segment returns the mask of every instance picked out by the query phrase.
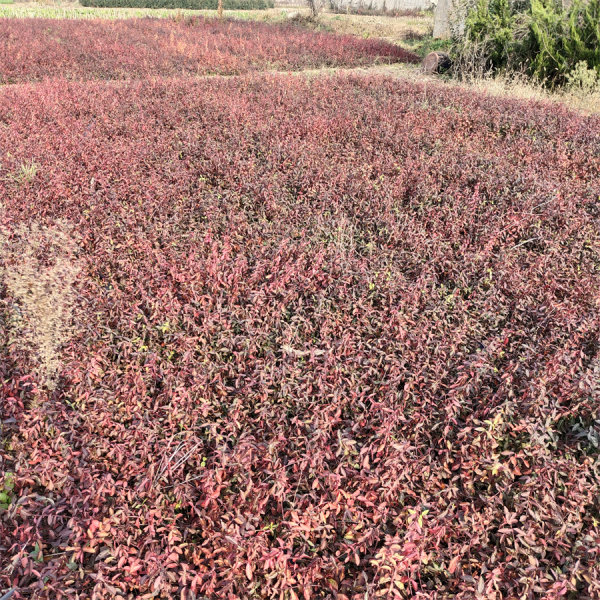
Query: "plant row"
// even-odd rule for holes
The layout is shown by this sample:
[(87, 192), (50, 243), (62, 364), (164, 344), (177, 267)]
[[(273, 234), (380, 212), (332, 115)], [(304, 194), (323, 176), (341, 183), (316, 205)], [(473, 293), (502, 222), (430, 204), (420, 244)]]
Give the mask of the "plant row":
[(127, 82), (122, 84), (53, 82), (4, 88), (0, 94), (0, 243), (1, 247), (0, 474), (0, 589), (14, 588), (19, 598), (378, 598), (594, 598), (600, 594), (599, 374), (600, 266), (598, 118), (581, 117), (558, 107), (488, 98), (457, 89), (376, 78), (248, 78)]
[[(85, 6), (95, 7), (124, 8), (130, 7), (137, 8), (180, 9), (207, 10), (214, 10), (218, 8), (218, 0), (82, 0), (81, 4)], [(273, 0), (223, 0), (223, 8), (227, 10), (259, 10), (273, 8), (274, 4)]]
[(387, 42), (311, 31), (291, 25), (270, 25), (262, 23), (198, 18), (170, 19), (145, 19), (100, 20), (12, 19), (0, 20), (3, 34), (0, 40), (0, 49), (3, 59), (0, 64), (0, 83), (17, 83), (55, 78), (76, 79), (119, 79), (189, 75), (234, 74), (267, 69), (295, 70), (309, 68), (369, 65), (378, 62), (415, 62), (419, 59), (412, 53)]

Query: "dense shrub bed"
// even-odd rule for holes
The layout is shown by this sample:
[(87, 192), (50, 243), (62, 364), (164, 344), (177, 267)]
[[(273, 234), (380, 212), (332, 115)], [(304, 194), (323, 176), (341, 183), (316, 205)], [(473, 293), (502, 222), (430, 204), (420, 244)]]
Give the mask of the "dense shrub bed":
[[(18, 598), (464, 598), (597, 598), (600, 591), (599, 381), (600, 121), (553, 107), (490, 99), (453, 89), (371, 78), (275, 78), (230, 80), (26, 85), (5, 88), (0, 95), (2, 295), (1, 300), (1, 406), (0, 589), (15, 586)], [(48, 321), (39, 292), (40, 280), (62, 322)]]
[(454, 45), (454, 51), (463, 75), (479, 75), (489, 72), (507, 71), (512, 72), (526, 72), (532, 77), (549, 86), (572, 83), (574, 77), (579, 85), (590, 80), (595, 83), (600, 76), (600, 0), (573, 0), (566, 2), (553, 0), (466, 0), (466, 19), (464, 35), (458, 35)]
[(69, 79), (115, 79), (186, 75), (233, 74), (270, 68), (290, 70), (328, 66), (358, 66), (378, 62), (417, 61), (415, 54), (381, 40), (358, 38), (311, 31), (291, 25), (272, 25), (254, 22), (227, 21), (199, 18), (188, 18), (179, 20), (164, 19), (90, 20), (19, 19), (0, 19), (1, 34), (0, 39), (0, 83), (14, 83), (62, 77)]
[[(119, 8), (125, 8), (129, 7), (138, 8), (179, 9), (206, 10), (213, 10), (218, 8), (218, 0), (82, 0), (81, 4), (85, 6)], [(227, 10), (261, 10), (274, 7), (274, 0), (223, 0), (223, 8)]]

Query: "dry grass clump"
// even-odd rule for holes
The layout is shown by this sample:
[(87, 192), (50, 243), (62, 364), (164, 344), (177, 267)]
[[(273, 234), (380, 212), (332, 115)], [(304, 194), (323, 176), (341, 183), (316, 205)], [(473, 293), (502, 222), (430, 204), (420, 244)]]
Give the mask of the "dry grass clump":
[(405, 16), (397, 17), (381, 15), (359, 15), (323, 13), (319, 18), (324, 25), (336, 33), (349, 34), (365, 38), (380, 38), (390, 42), (402, 45), (412, 36), (426, 36), (430, 34), (433, 26), (433, 16), (429, 13), (422, 13), (412, 16)]
[(6, 290), (8, 299), (9, 345), (16, 351), (25, 351), (36, 358), (41, 379), (48, 388), (54, 389), (61, 366), (61, 348), (73, 334), (72, 319), (75, 295), (74, 284), (80, 270), (75, 257), (76, 245), (69, 227), (65, 222), (58, 222), (52, 228), (35, 223), (28, 226), (22, 225), (11, 231), (5, 228), (0, 230), (0, 277)]
[(538, 101), (549, 101), (561, 103), (572, 109), (588, 113), (600, 114), (600, 87), (590, 90), (579, 90), (573, 87), (557, 91), (552, 91), (524, 76), (513, 75), (511, 76), (485, 77), (475, 78), (467, 82), (469, 86), (493, 96)]

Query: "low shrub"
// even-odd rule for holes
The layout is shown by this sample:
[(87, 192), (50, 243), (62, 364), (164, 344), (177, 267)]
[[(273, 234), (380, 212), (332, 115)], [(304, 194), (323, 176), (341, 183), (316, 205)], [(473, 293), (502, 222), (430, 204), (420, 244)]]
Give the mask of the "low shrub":
[(467, 14), (463, 39), (466, 47), (461, 48), (462, 54), (471, 57), (478, 57), (477, 68), (482, 72), (504, 68), (519, 68), (526, 50), (529, 32), (529, 24), (525, 16), (523, 3), (518, 4), (510, 0), (479, 0)]
[(597, 70), (588, 68), (586, 61), (580, 61), (571, 72), (566, 75), (566, 86), (568, 90), (576, 95), (585, 96), (600, 92), (600, 76)]
[(234, 74), (266, 69), (297, 70), (309, 68), (362, 66), (380, 62), (419, 62), (417, 55), (396, 45), (377, 39), (359, 39), (353, 36), (311, 31), (289, 24), (271, 24), (248, 21), (206, 19), (201, 16), (178, 19), (65, 20), (51, 19), (1, 19), (2, 33), (0, 40), (0, 83), (15, 83), (63, 77), (67, 79), (121, 79), (163, 76)]
[[(246, 77), (231, 79), (64, 83), (57, 81), (0, 88), (0, 235), (2, 276), (23, 272), (22, 249), (28, 249), (32, 289), (41, 289), (35, 270), (60, 282), (60, 264), (78, 276), (62, 279), (68, 301), (61, 338), (52, 340), (52, 374), (41, 360), (30, 296), (0, 287), (0, 493), (0, 590), (16, 587), (19, 599), (134, 598), (288, 599), (597, 598), (600, 592), (600, 422), (600, 266), (598, 117), (583, 117), (558, 107), (485, 97), (453, 87), (371, 77)], [(35, 177), (17, 181), (11, 175), (35, 163)], [(30, 349), (10, 342), (26, 331)]]

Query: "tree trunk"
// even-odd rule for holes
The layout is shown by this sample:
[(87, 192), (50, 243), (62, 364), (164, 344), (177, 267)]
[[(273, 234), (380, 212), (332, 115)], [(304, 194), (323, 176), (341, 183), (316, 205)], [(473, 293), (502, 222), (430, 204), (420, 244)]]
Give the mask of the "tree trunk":
[(450, 6), (451, 0), (438, 0), (437, 5), (435, 10), (434, 21), (433, 37), (446, 39), (450, 37), (450, 25), (449, 21), (450, 15)]
[(218, 15), (219, 19), (222, 19), (223, 17), (223, 0), (218, 0)]

